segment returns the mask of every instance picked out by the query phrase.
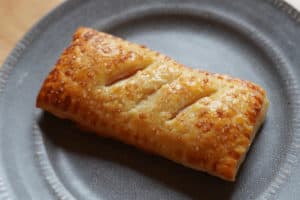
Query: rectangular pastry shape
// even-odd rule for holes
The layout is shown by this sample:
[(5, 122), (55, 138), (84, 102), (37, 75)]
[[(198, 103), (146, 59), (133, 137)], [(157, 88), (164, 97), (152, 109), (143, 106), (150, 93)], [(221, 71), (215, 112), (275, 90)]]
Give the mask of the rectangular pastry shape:
[(268, 100), (265, 91), (256, 84), (227, 76), (187, 68), (170, 58), (140, 45), (131, 43), (114, 36), (87, 28), (79, 28), (75, 33), (71, 44), (63, 53), (43, 84), (37, 98), (36, 106), (63, 118), (69, 119), (99, 135), (114, 138), (123, 142), (164, 157), (188, 167), (208, 173), (230, 181), (234, 181), (240, 165), (244, 158), (259, 127), (264, 120), (268, 105)]

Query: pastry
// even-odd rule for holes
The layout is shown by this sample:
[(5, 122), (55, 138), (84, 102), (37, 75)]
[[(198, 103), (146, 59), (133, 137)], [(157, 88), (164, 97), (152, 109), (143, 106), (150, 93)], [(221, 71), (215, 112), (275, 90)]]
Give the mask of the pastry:
[(75, 32), (71, 44), (62, 54), (43, 84), (38, 95), (36, 105), (41, 108), (61, 118), (69, 119), (101, 136), (113, 138), (147, 151), (164, 157), (188, 167), (205, 172), (229, 181), (233, 181), (258, 129), (263, 122), (267, 111), (269, 102), (265, 91), (259, 86), (253, 83), (223, 75), (188, 68), (168, 57), (143, 46), (132, 43), (102, 32), (82, 27)]

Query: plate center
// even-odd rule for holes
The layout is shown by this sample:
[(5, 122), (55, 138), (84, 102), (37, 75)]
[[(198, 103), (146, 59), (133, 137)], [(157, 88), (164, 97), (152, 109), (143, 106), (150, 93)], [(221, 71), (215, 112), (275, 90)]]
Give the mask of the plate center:
[(45, 116), (46, 123), (52, 123), (44, 129), (48, 154), (55, 171), (67, 188), (79, 199), (89, 198), (94, 199), (101, 197), (105, 199), (138, 199), (142, 198), (151, 199), (198, 199), (199, 197), (213, 199), (224, 199), (232, 197), (239, 199), (246, 195), (251, 199), (257, 197), (259, 191), (263, 192), (267, 187), (278, 170), (279, 166), (279, 158), (275, 155), (281, 155), (285, 150), (280, 143), (288, 140), (285, 134), (288, 130), (286, 126), (288, 118), (281, 118), (275, 113), (285, 113), (288, 102), (287, 94), (277, 88), (285, 88), (282, 82), (282, 76), (274, 67), (272, 60), (255, 43), (249, 40), (235, 29), (224, 25), (218, 22), (195, 17), (171, 15), (172, 16), (156, 16), (144, 17), (133, 20), (125, 20), (121, 23), (116, 22), (109, 27), (98, 27), (99, 29), (140, 44), (144, 44), (150, 48), (165, 54), (188, 66), (213, 72), (223, 73), (258, 83), (267, 90), (271, 103), (267, 121), (257, 137), (242, 168), (236, 183), (229, 183), (193, 170), (185, 168), (172, 162), (158, 157), (145, 154), (133, 148), (116, 142), (80, 132), (70, 124), (50, 116)]

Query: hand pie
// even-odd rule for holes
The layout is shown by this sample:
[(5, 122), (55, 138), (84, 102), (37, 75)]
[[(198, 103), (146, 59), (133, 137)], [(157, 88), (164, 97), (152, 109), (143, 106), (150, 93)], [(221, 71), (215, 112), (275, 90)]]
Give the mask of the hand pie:
[(234, 181), (240, 165), (244, 158), (258, 129), (264, 120), (268, 106), (268, 99), (264, 90), (256, 84), (227, 76), (192, 69), (184, 66), (170, 58), (143, 46), (131, 43), (114, 36), (87, 28), (80, 28), (75, 32), (71, 44), (62, 54), (43, 84), (37, 98), (36, 106), (63, 118), (69, 119), (99, 135), (116, 139), (152, 153), (157, 154), (188, 167), (205, 172), (229, 181)]

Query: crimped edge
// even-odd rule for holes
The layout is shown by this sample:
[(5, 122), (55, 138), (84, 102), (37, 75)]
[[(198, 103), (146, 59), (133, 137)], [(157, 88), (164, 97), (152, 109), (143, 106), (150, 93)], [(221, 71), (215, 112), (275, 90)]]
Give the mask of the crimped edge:
[[(5, 89), (7, 81), (11, 72), (14, 68), (18, 61), (25, 51), (25, 50), (38, 35), (52, 22), (64, 15), (64, 11), (69, 7), (75, 6), (77, 2), (84, 3), (84, 1), (66, 1), (62, 3), (58, 6), (51, 10), (47, 13), (36, 23), (32, 26), (28, 32), (26, 32), (24, 36), (17, 42), (15, 46), (5, 60), (2, 65), (0, 69), (0, 100), (1, 102), (2, 94)], [(9, 189), (9, 183), (5, 182), (5, 177), (1, 173), (3, 173), (2, 166), (0, 166), (0, 198), (4, 200), (11, 200), (15, 199), (12, 192)], [(0, 153), (0, 160), (2, 160), (2, 157)], [(2, 142), (0, 139), (0, 144)], [(0, 129), (1, 131), (1, 126)]]
[(74, 200), (76, 199), (63, 185), (59, 178), (56, 174), (49, 160), (49, 159), (46, 148), (45, 147), (44, 140), (42, 135), (37, 121), (40, 113), (36, 112), (34, 117), (34, 121), (32, 127), (34, 142), (35, 156), (38, 162), (42, 174), (46, 180), (48, 184), (52, 189), (54, 193), (59, 200)]
[[(1, 96), (5, 89), (6, 83), (8, 79), (11, 72), (15, 66), (19, 59), (23, 54), (25, 49), (30, 45), (32, 41), (45, 27), (55, 19), (64, 15), (64, 10), (69, 6), (76, 6), (78, 2), (83, 3), (85, 1), (68, 1), (64, 2), (54, 9), (47, 14), (34, 25), (16, 45), (4, 62), (0, 71), (0, 101), (2, 97)], [(291, 142), (290, 152), (287, 153), (286, 157), (286, 161), (281, 168), (278, 173), (274, 180), (268, 188), (263, 194), (259, 196), (259, 199), (270, 199), (275, 196), (276, 192), (279, 190), (281, 185), (286, 181), (290, 174), (293, 168), (298, 161), (297, 151), (300, 149), (300, 134), (295, 134), (296, 138)], [(283, 0), (268, 0), (272, 5), (280, 11), (288, 15), (296, 24), (300, 24), (300, 12), (288, 3)], [(10, 200), (14, 198), (9, 191), (7, 186), (10, 185), (5, 182), (0, 173), (0, 197), (4, 199)], [(298, 117), (293, 120), (293, 124), (296, 124), (296, 130), (300, 129), (300, 118)], [(256, 39), (259, 39), (263, 42), (264, 46), (270, 46), (266, 40), (261, 40), (261, 37), (257, 36), (256, 35)], [(292, 91), (295, 95), (300, 97), (300, 92), (299, 94), (298, 88), (292, 88), (297, 90)], [(297, 108), (300, 108), (300, 102), (291, 102), (291, 105), (296, 105)], [(297, 84), (293, 82), (296, 80), (292, 79), (293, 83), (289, 83), (289, 85), (293, 86)], [(285, 65), (281, 59), (277, 61)], [(272, 48), (271, 51), (275, 51)]]

